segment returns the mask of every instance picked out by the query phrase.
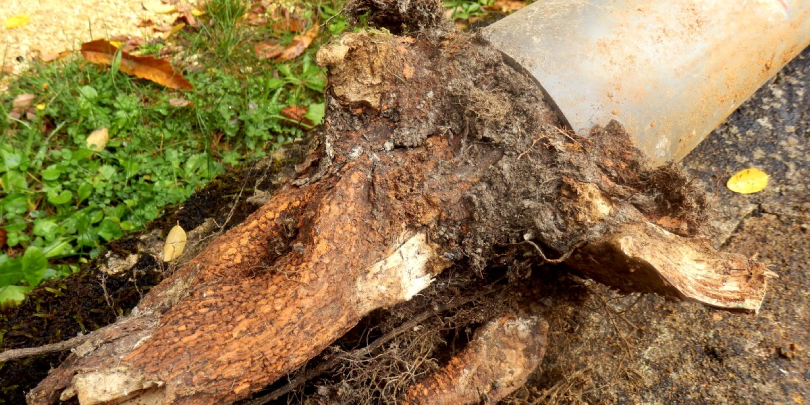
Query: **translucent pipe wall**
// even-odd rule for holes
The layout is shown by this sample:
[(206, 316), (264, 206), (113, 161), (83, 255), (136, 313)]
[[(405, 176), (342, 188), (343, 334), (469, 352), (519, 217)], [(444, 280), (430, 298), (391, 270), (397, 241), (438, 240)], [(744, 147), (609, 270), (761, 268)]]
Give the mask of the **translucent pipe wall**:
[(586, 135), (594, 125), (606, 125), (612, 118), (621, 122), (636, 141), (636, 145), (657, 163), (681, 159), (754, 92), (810, 43), (810, 0), (540, 0), (486, 28), (482, 34), (494, 45), (533, 75), (573, 130)]

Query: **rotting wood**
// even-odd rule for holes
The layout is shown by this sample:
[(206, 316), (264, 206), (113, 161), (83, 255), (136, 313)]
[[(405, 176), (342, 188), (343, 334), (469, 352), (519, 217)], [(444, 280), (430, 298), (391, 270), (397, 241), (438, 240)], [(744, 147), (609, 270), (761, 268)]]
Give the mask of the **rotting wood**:
[[(655, 222), (662, 217), (677, 218), (679, 238), (669, 243), (691, 245), (704, 231), (703, 195), (681, 174), (669, 168), (650, 169), (619, 128), (609, 126), (586, 138), (565, 132), (532, 80), (504, 63), (501, 55), (476, 36), (449, 32), (436, 24), (412, 27), (414, 35), (398, 36), (380, 31), (347, 34), (319, 52), (318, 62), (330, 69), (325, 135), (320, 146), (295, 180), (277, 190), (263, 207), (205, 248), (199, 255), (146, 295), (132, 315), (82, 345), (27, 396), (30, 403), (43, 404), (78, 397), (81, 403), (102, 404), (136, 398), (153, 403), (224, 403), (246, 398), (317, 355), (374, 309), (406, 301), (429, 285), (433, 277), (454, 262), (468, 262), (472, 273), (484, 273), (490, 260), (541, 263), (561, 257), (587, 257), (583, 270), (596, 266), (605, 269), (599, 281), (624, 288), (685, 297), (719, 307), (755, 311), (765, 291), (765, 269), (755, 263), (700, 250), (719, 265), (701, 270), (735, 269), (723, 277), (723, 295), (702, 290), (719, 288), (679, 272), (694, 270), (690, 266), (654, 267), (662, 261), (645, 258), (651, 275), (666, 269), (668, 289), (625, 283), (627, 260), (619, 256), (577, 255), (576, 247), (599, 245), (606, 237)], [(427, 0), (404, 4), (380, 1), (364, 3), (371, 16), (405, 32), (415, 13), (441, 9)]]
[(526, 315), (518, 316), (510, 314), (490, 322), (477, 330), (473, 339), (464, 351), (455, 357), (443, 368), (409, 390), (405, 398), (405, 404), (433, 404), (437, 405), (486, 404), (496, 403), (524, 384), (529, 376), (541, 362), (546, 350), (548, 325), (539, 315)]

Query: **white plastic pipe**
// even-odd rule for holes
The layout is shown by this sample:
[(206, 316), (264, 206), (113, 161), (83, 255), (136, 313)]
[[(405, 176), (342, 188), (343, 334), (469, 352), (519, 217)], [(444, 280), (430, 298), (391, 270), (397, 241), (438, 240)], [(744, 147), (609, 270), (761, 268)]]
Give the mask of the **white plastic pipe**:
[(612, 118), (622, 123), (634, 139), (638, 147), (657, 163), (680, 160), (762, 85), (810, 43), (810, 0), (587, 0), (540, 0), (486, 28), (482, 33), (490, 42), (532, 74), (559, 110), (569, 126), (578, 133), (587, 135), (594, 125), (606, 125)]

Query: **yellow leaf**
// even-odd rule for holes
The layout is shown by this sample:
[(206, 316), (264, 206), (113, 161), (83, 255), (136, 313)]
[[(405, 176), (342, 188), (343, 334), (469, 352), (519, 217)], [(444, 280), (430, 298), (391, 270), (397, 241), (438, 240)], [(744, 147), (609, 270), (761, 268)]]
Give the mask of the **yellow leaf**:
[(749, 168), (736, 173), (728, 180), (727, 187), (732, 191), (743, 194), (755, 193), (763, 190), (768, 185), (769, 175), (759, 169), (753, 168)]
[(122, 41), (114, 41), (112, 40), (108, 42), (117, 48), (121, 47)]
[(108, 129), (105, 127), (94, 131), (87, 137), (86, 142), (86, 148), (96, 152), (102, 151), (105, 147), (109, 139)]
[(191, 14), (195, 17), (199, 17), (205, 14), (205, 11), (202, 11), (195, 8), (192, 8), (191, 10)]
[(159, 0), (148, 0), (142, 4), (145, 9), (159, 14), (166, 14), (171, 13), (176, 11), (176, 7), (173, 5), (164, 3)]
[(169, 38), (173, 35), (182, 30), (186, 25), (185, 23), (179, 23), (171, 28), (171, 30), (167, 32), (164, 36), (164, 40)]
[(185, 247), (187, 240), (187, 234), (179, 224), (172, 228), (167, 236), (164, 246), (163, 262), (169, 262), (175, 259), (181, 255)]
[(44, 110), (46, 108), (46, 104), (42, 103), (40, 104), (38, 104), (35, 106), (37, 110)]
[(5, 28), (10, 29), (24, 26), (28, 24), (30, 19), (29, 15), (25, 14), (19, 14), (21, 15), (16, 15), (8, 18), (5, 22)]

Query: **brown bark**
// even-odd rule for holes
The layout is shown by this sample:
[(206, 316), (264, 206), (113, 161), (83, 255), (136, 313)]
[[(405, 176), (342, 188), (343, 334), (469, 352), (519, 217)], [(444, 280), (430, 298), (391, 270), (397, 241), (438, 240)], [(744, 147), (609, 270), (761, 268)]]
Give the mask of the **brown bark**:
[(519, 317), (511, 314), (489, 322), (478, 330), (473, 339), (464, 351), (455, 357), (443, 368), (409, 390), (405, 400), (406, 404), (484, 404), (496, 403), (524, 384), (529, 376), (541, 362), (546, 349), (548, 324), (537, 315), (525, 315)]
[[(451, 263), (463, 260), (481, 274), (490, 260), (543, 263), (583, 245), (596, 246), (606, 237), (664, 217), (679, 218), (681, 238), (688, 241), (701, 231), (699, 195), (678, 172), (646, 168), (626, 136), (615, 128), (597, 133), (590, 140), (563, 131), (532, 79), (504, 64), (500, 54), (472, 36), (436, 32), (412, 37), (362, 32), (345, 36), (319, 53), (318, 62), (330, 68), (326, 130), (323, 141), (297, 179), (279, 189), (262, 208), (204, 249), (198, 256), (149, 293), (130, 317), (108, 327), (76, 349), (74, 354), (28, 395), (29, 403), (44, 404), (77, 396), (81, 403), (110, 403), (136, 397), (156, 403), (222, 403), (242, 399), (282, 377), (323, 350), (373, 310), (410, 299)], [(733, 261), (734, 272), (724, 275), (726, 290), (722, 295), (683, 293), (687, 290), (717, 287), (685, 278), (661, 277), (663, 288), (625, 283), (623, 271), (599, 277), (605, 283), (699, 300), (711, 295), (710, 305), (756, 310), (765, 289), (764, 271), (758, 264), (718, 256), (719, 267), (704, 268), (709, 273)], [(582, 269), (627, 263), (616, 256), (579, 256)], [(654, 260), (644, 270), (659, 271)], [(677, 265), (666, 272), (690, 271)], [(661, 183), (661, 172), (672, 177)]]

